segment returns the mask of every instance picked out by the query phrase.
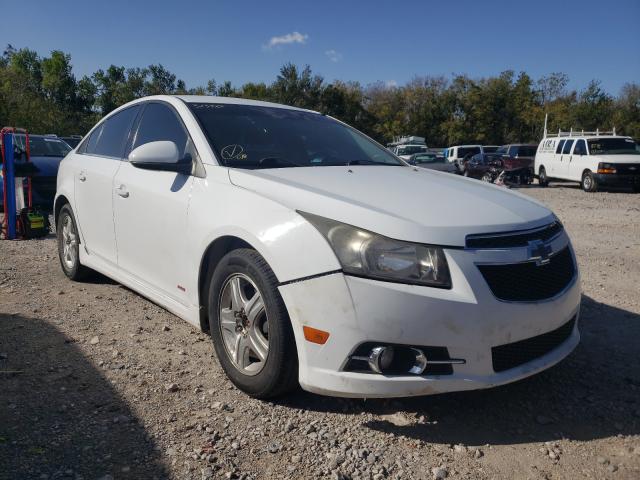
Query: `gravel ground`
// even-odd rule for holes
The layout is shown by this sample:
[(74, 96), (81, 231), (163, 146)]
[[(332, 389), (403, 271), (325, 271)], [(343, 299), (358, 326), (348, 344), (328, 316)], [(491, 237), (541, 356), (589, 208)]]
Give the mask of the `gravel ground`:
[(124, 287), (101, 276), (89, 283), (72, 283), (65, 278), (58, 264), (55, 239), (0, 243), (0, 479), (92, 479), (325, 478), (378, 479), (389, 478), (546, 479), (583, 478), (640, 479), (640, 195), (613, 192), (586, 194), (574, 187), (558, 186), (546, 189), (530, 188), (521, 191), (549, 205), (565, 223), (577, 251), (583, 279), (582, 342), (575, 352), (558, 366), (527, 380), (490, 390), (397, 400), (342, 400), (298, 392), (274, 403), (252, 400), (228, 383), (214, 357), (209, 337)]

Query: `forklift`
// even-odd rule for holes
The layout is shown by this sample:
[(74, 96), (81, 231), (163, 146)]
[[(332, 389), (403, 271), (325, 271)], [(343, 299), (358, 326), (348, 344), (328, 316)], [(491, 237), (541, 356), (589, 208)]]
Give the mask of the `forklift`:
[[(10, 127), (3, 127), (0, 132), (3, 196), (3, 217), (0, 229), (0, 238), (11, 240), (18, 239), (27, 239), (45, 237), (50, 233), (49, 217), (34, 209), (32, 205), (32, 191), (31, 176), (37, 173), (37, 169), (30, 160), (29, 134), (25, 129)], [(25, 138), (25, 149), (20, 149), (14, 142), (14, 137), (16, 133), (24, 134)]]

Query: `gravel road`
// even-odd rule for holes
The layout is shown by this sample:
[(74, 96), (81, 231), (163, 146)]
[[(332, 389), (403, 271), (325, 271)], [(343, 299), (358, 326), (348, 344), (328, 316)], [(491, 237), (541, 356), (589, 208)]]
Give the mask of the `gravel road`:
[(183, 479), (240, 478), (427, 479), (438, 478), (495, 479), (640, 478), (640, 195), (613, 192), (586, 194), (574, 187), (557, 186), (546, 189), (532, 188), (520, 190), (550, 206), (564, 222), (576, 247), (583, 280), (582, 342), (575, 352), (558, 366), (525, 381), (490, 390), (397, 400), (348, 400), (329, 398), (299, 392), (273, 403), (249, 399), (228, 383), (215, 359), (209, 337), (131, 291), (101, 276), (87, 284), (67, 281), (58, 265), (55, 238), (16, 242), (0, 241), (0, 479)]

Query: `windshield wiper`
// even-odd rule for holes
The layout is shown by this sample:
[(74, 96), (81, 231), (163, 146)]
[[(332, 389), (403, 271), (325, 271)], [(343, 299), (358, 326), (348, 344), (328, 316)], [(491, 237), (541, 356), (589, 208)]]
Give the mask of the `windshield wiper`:
[[(259, 160), (258, 165), (262, 167), (265, 164), (271, 164), (269, 163), (276, 164), (287, 165), (297, 167), (302, 167), (303, 165), (278, 157), (266, 157)], [(264, 167), (267, 168), (269, 167)]]
[(402, 165), (398, 163), (397, 165), (385, 162), (377, 162), (372, 160), (366, 159), (360, 159), (358, 160), (352, 160), (348, 162), (345, 164), (346, 166), (357, 165), (378, 165), (397, 166)]

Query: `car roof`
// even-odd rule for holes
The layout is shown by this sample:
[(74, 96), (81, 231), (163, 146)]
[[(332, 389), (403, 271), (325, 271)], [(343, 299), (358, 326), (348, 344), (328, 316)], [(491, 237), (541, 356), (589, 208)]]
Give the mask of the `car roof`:
[(173, 96), (165, 95), (166, 96), (149, 97), (145, 97), (142, 99), (151, 99), (159, 97), (179, 98), (180, 99), (187, 103), (212, 103), (219, 104), (242, 105), (259, 106), (263, 107), (280, 108), (307, 112), (320, 113), (315, 111), (281, 104), (269, 102), (232, 97), (225, 97), (201, 95), (177, 95)]

